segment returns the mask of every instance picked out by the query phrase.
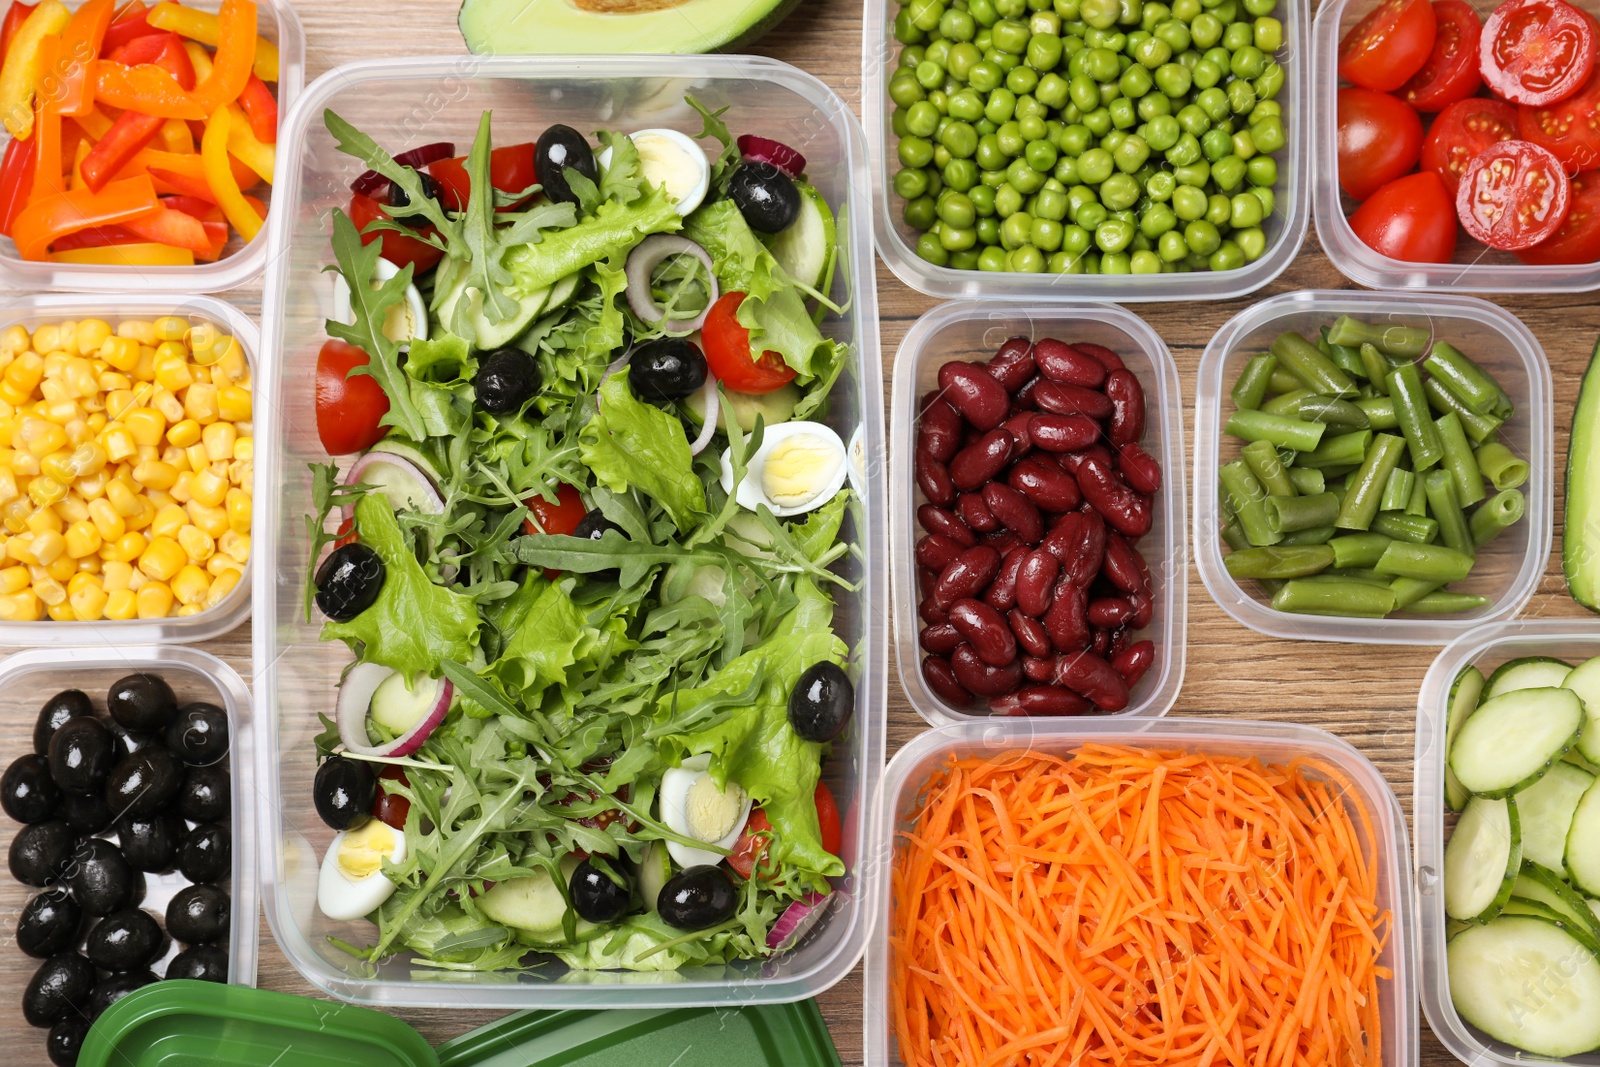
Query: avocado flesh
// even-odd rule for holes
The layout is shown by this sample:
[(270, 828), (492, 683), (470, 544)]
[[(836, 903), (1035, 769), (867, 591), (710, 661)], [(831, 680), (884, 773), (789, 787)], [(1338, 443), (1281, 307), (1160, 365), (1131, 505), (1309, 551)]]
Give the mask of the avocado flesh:
[(463, 0), (458, 21), (469, 51), (478, 54), (547, 54), (668, 53), (687, 54), (720, 51), (738, 51), (777, 24), (799, 0), (581, 0)]

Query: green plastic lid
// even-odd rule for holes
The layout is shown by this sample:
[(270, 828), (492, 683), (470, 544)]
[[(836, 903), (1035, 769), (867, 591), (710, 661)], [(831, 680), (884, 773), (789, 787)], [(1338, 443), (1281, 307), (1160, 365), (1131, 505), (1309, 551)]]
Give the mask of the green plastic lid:
[(789, 1004), (640, 1010), (518, 1012), (443, 1044), (438, 1048), (439, 1067), (765, 1067), (839, 1067), (841, 1063), (815, 1000)]
[(151, 984), (119, 1000), (93, 1024), (80, 1054), (78, 1067), (270, 1067), (350, 1067), (436, 1067), (439, 1059), (420, 1034), (396, 1018), (371, 1009), (246, 987), (187, 980), (171, 980)]

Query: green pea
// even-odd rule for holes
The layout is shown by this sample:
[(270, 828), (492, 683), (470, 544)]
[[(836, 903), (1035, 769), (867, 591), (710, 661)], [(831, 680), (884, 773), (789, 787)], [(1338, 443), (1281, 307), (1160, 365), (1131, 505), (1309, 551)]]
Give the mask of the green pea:
[(1000, 185), (1004, 184), (1005, 178), (1005, 174), (1004, 170), (994, 170), (980, 169), (980, 181), (983, 185), (993, 189), (998, 189)]
[(1246, 179), (1250, 184), (1258, 186), (1271, 186), (1276, 183), (1278, 171), (1277, 164), (1273, 157), (1266, 155), (1259, 155), (1247, 162)]
[(1214, 162), (1229, 154), (1232, 148), (1232, 140), (1227, 134), (1217, 129), (1211, 129), (1200, 137), (1202, 152), (1207, 160)]
[(1038, 72), (1029, 66), (1019, 66), (1008, 72), (1006, 79), (1006, 85), (1011, 91), (1020, 95), (1031, 93), (1037, 85), (1039, 78)]
[(1069, 202), (1068, 216), (1075, 217), (1078, 209), (1085, 203), (1098, 203), (1098, 195), (1093, 188), (1082, 184), (1071, 186), (1067, 191)]
[(1191, 103), (1180, 109), (1175, 116), (1176, 121), (1182, 131), (1197, 137), (1204, 136), (1211, 128), (1211, 119), (1199, 105)]
[(948, 100), (947, 109), (951, 118), (964, 123), (971, 123), (985, 117), (983, 98), (971, 88), (964, 88), (951, 95)]
[(966, 191), (969, 198), (973, 204), (975, 212), (980, 218), (993, 216), (995, 208), (995, 188), (984, 184), (976, 184)]
[(985, 117), (998, 124), (1006, 124), (1014, 115), (1016, 97), (1009, 89), (1002, 87), (993, 90), (988, 96), (984, 110)]
[(911, 72), (902, 70), (897, 72), (889, 79), (888, 90), (890, 98), (898, 107), (907, 108), (924, 99), (926, 93)]
[(1212, 194), (1208, 199), (1207, 209), (1205, 219), (1220, 230), (1228, 226), (1231, 215), (1231, 202), (1228, 196), (1221, 194)]
[(1266, 59), (1261, 50), (1250, 44), (1233, 53), (1230, 69), (1236, 77), (1251, 79), (1258, 77), (1265, 69)]
[(978, 237), (979, 243), (986, 246), (1000, 244), (1000, 230), (1002, 223), (1000, 219), (991, 216), (979, 218), (975, 226)]
[(1091, 232), (1080, 226), (1073, 224), (1063, 226), (1059, 242), (1059, 247), (1061, 251), (1073, 257), (1080, 256), (1089, 248), (1092, 242)]
[(1182, 53), (1189, 49), (1193, 43), (1190, 28), (1182, 22), (1170, 18), (1156, 26), (1153, 31), (1153, 35), (1158, 39), (1166, 43), (1175, 55)]
[(1265, 186), (1253, 186), (1246, 190), (1260, 200), (1264, 217), (1271, 217), (1275, 208), (1275, 193), (1269, 184)]
[(968, 76), (968, 82), (971, 87), (980, 93), (990, 93), (1000, 86), (1004, 77), (1004, 72), (998, 65), (987, 60), (982, 60), (971, 67)]
[(1144, 139), (1150, 149), (1159, 152), (1165, 152), (1176, 144), (1182, 132), (1180, 120), (1171, 116), (1157, 116), (1146, 123)]
[(1155, 92), (1144, 95), (1137, 101), (1136, 108), (1139, 117), (1147, 122), (1154, 118), (1170, 116), (1172, 109), (1169, 97), (1165, 93)]
[(1021, 210), (1024, 195), (1014, 186), (1008, 182), (996, 188), (995, 205), (997, 215), (1002, 219), (1007, 218)]
[(1199, 107), (1214, 122), (1221, 121), (1230, 114), (1227, 93), (1221, 89), (1213, 87), (1204, 90), (1197, 94), (1194, 101), (1195, 106)]
[(938, 266), (945, 266), (948, 261), (948, 253), (937, 235), (925, 233), (918, 239), (916, 251), (919, 257)]
[(1120, 7), (1116, 0), (1080, 0), (1079, 8), (1080, 18), (1090, 26), (1102, 30), (1108, 30), (1116, 24), (1120, 11)]
[(932, 136), (938, 124), (939, 114), (936, 108), (928, 101), (924, 100), (913, 104), (907, 109), (906, 120), (906, 127), (911, 134), (924, 138)]
[(1171, 59), (1174, 49), (1167, 41), (1159, 37), (1152, 36), (1139, 42), (1132, 50), (1132, 58), (1140, 65), (1149, 70), (1154, 70)]
[(1026, 273), (1042, 273), (1045, 268), (1045, 257), (1040, 250), (1030, 245), (1024, 245), (1012, 251), (1007, 258), (1008, 266), (1013, 272)]
[(1221, 238), (1216, 226), (1208, 220), (1198, 219), (1187, 224), (1184, 229), (1184, 239), (1192, 255), (1208, 256), (1220, 246)]
[(945, 11), (939, 22), (938, 30), (943, 37), (959, 42), (970, 42), (977, 30), (976, 21), (968, 11), (957, 8), (951, 8)]
[(1010, 164), (1007, 169), (1007, 180), (1023, 194), (1028, 195), (1036, 191), (1042, 186), (1046, 176), (1030, 167), (1026, 159), (1019, 157)]
[(1058, 144), (1061, 150), (1065, 153), (1075, 157), (1080, 155), (1090, 147), (1093, 136), (1087, 127), (1080, 124), (1074, 124), (1065, 127), (1062, 132)]
[(1038, 115), (1029, 115), (1018, 120), (1018, 129), (1025, 142), (1040, 141), (1048, 141), (1048, 127), (1046, 121)]
[(1136, 100), (1149, 92), (1153, 85), (1153, 78), (1145, 66), (1135, 65), (1129, 67), (1120, 77), (1118, 85), (1123, 95)]
[(1118, 173), (1109, 177), (1100, 186), (1099, 195), (1104, 206), (1113, 212), (1128, 209), (1138, 203), (1142, 190), (1140, 184), (1128, 174)]
[(1037, 3), (1029, 3), (1033, 10), (1028, 20), (1029, 29), (1034, 34), (1047, 34), (1060, 36), (1062, 19), (1059, 14), (1049, 9), (1051, 4), (1045, 3), (1042, 7)]
[(1247, 193), (1240, 193), (1232, 197), (1230, 201), (1231, 208), (1229, 225), (1236, 229), (1241, 229), (1259, 226), (1262, 220), (1261, 202)]
[(991, 26), (999, 17), (993, 0), (968, 0), (967, 8), (979, 25), (985, 27)]
[(1070, 101), (1069, 82), (1052, 72), (1044, 75), (1034, 90), (1035, 98), (1047, 107), (1060, 110)]
[(1230, 192), (1238, 187), (1244, 178), (1246, 170), (1245, 160), (1230, 154), (1216, 161), (1211, 167), (1211, 176), (1218, 188), (1226, 192)]
[(1132, 174), (1144, 166), (1151, 153), (1151, 146), (1141, 137), (1135, 134), (1128, 137), (1113, 154), (1118, 169), (1126, 174)]
[(1199, 189), (1203, 189), (1210, 177), (1212, 169), (1207, 160), (1202, 159), (1190, 164), (1176, 168), (1171, 172), (1177, 185)]
[(1184, 132), (1175, 145), (1164, 153), (1165, 159), (1176, 168), (1195, 162), (1202, 158), (1201, 146), (1197, 138), (1192, 134)]
[(1000, 239), (1002, 246), (1009, 250), (1027, 243), (1031, 231), (1032, 217), (1024, 211), (1018, 211), (1005, 219), (1001, 225)]
[(928, 140), (913, 135), (900, 138), (898, 153), (900, 161), (903, 165), (910, 167), (925, 167), (931, 162), (933, 154), (933, 146)]
[(1116, 53), (1106, 48), (1091, 48), (1082, 53), (1082, 72), (1096, 83), (1111, 81), (1119, 75), (1120, 69)]
[(1074, 224), (1091, 231), (1096, 229), (1109, 218), (1109, 213), (1105, 207), (1097, 202), (1082, 204), (1073, 215)]
[(1066, 218), (1070, 201), (1064, 191), (1046, 188), (1041, 190), (1036, 197), (1033, 213), (1035, 217), (1059, 222)]
[(1132, 101), (1124, 97), (1113, 101), (1107, 106), (1113, 124), (1116, 128), (1125, 130), (1131, 129), (1139, 123), (1137, 111)]
[(1250, 45), (1253, 39), (1253, 28), (1251, 24), (1246, 22), (1231, 22), (1225, 28), (1219, 43), (1221, 47), (1232, 53)]
[(995, 136), (998, 147), (1008, 160), (1021, 154), (1026, 144), (1026, 140), (1021, 133), (1020, 125), (1014, 121), (1006, 121), (1000, 125)]
[(1249, 133), (1256, 149), (1261, 152), (1271, 153), (1283, 148), (1286, 143), (1287, 133), (1282, 119), (1276, 116), (1268, 116), (1251, 125)]
[(908, 226), (918, 230), (925, 230), (932, 226), (936, 218), (936, 209), (933, 197), (926, 195), (907, 201), (903, 213), (904, 220)]
[(1191, 186), (1179, 185), (1174, 192), (1171, 203), (1172, 208), (1178, 219), (1188, 222), (1203, 218), (1208, 204), (1208, 198), (1201, 189)]
[(990, 134), (979, 138), (975, 156), (977, 163), (982, 170), (1001, 170), (1009, 163), (1009, 159), (1001, 148), (998, 134)]
[(1224, 31), (1223, 23), (1209, 12), (1199, 14), (1189, 25), (1192, 42), (1199, 48), (1208, 49), (1216, 45), (1222, 38)]
[(1152, 32), (1158, 25), (1171, 20), (1171, 8), (1163, 2), (1156, 1), (1144, 4), (1140, 22), (1141, 28)]
[(992, 33), (991, 29), (980, 22), (979, 28), (972, 42), (976, 48), (977, 47), (981, 53), (987, 53), (992, 47)]
[(1112, 130), (1099, 140), (1099, 147), (1114, 155), (1117, 149), (1129, 136), (1127, 132), (1120, 130)]
[(980, 118), (973, 122), (974, 128), (980, 137), (991, 136), (997, 133), (999, 126), (991, 121), (985, 116)]
[(978, 168), (970, 159), (953, 159), (940, 170), (946, 187), (965, 193), (978, 187)]
[(1060, 63), (1064, 50), (1062, 39), (1053, 32), (1035, 32), (1029, 41), (1026, 51), (1026, 61), (1029, 66), (1040, 73), (1052, 70)]
[(1236, 0), (1223, 0), (1212, 7), (1212, 14), (1225, 24), (1231, 24), (1238, 20), (1240, 7)]
[(1007, 269), (1007, 257), (1005, 251), (1000, 247), (991, 245), (983, 249), (979, 256), (978, 267), (979, 271), (1002, 272)]
[(1114, 101), (1123, 97), (1119, 84), (1120, 79), (1101, 83), (1097, 86), (1101, 105), (1108, 106)]
[(1177, 187), (1177, 183), (1171, 171), (1156, 171), (1145, 183), (1146, 191), (1149, 197), (1156, 202), (1164, 202), (1171, 199)]
[(1206, 90), (1215, 87), (1221, 80), (1223, 72), (1222, 68), (1208, 60), (1202, 58), (1194, 67), (1192, 71), (1192, 84), (1202, 90)]
[(1213, 46), (1204, 51), (1203, 58), (1213, 63), (1221, 70), (1225, 72), (1229, 70), (1231, 65), (1231, 53), (1219, 46)]
[(947, 224), (940, 231), (939, 235), (942, 246), (948, 251), (963, 251), (973, 248), (977, 241), (977, 237), (975, 229), (971, 227), (957, 227)]
[(1222, 132), (1231, 136), (1237, 128), (1234, 116), (1230, 115), (1214, 123), (1214, 127)]
[(1263, 16), (1255, 18), (1253, 26), (1253, 46), (1262, 53), (1271, 54), (1279, 50), (1284, 44), (1284, 30), (1281, 21), (1272, 17)]
[(924, 195), (929, 187), (928, 175), (922, 169), (906, 168), (899, 171), (894, 177), (894, 186), (896, 194), (903, 199), (912, 200)]
[(1258, 227), (1236, 230), (1231, 236), (1240, 249), (1246, 262), (1254, 262), (1264, 254), (1266, 247), (1266, 238), (1264, 232)]
[(1112, 128), (1112, 117), (1108, 108), (1101, 107), (1085, 113), (1082, 117), (1082, 124), (1096, 136), (1102, 136)]
[(1042, 173), (1048, 172), (1055, 166), (1058, 156), (1056, 147), (1047, 140), (1040, 139), (1028, 142), (1023, 157), (1028, 165), (1037, 172)]
[(1246, 12), (1253, 16), (1262, 16), (1270, 14), (1276, 7), (1277, 0), (1243, 0), (1243, 6)]
[(1117, 253), (1103, 255), (1100, 262), (1100, 273), (1105, 274), (1126, 275), (1132, 272), (1130, 256), (1124, 253)]
[(913, 25), (908, 9), (902, 8), (897, 14), (894, 21), (894, 35), (897, 41), (906, 45), (915, 45), (926, 39), (926, 34)]
[(1119, 0), (1119, 24), (1127, 26), (1137, 26), (1142, 22), (1143, 10), (1143, 0)]
[(1193, 81), (1192, 73), (1180, 63), (1168, 62), (1157, 68), (1153, 79), (1156, 87), (1167, 97), (1180, 98), (1187, 94)]
[(1118, 253), (1125, 249), (1132, 240), (1136, 229), (1124, 220), (1108, 219), (1094, 230), (1095, 245), (1104, 253)]
[(1031, 36), (1025, 23), (1011, 19), (1002, 19), (992, 27), (993, 48), (1003, 53), (1019, 56), (1026, 50), (1028, 42)]
[(1269, 62), (1266, 67), (1255, 81), (1253, 87), (1258, 98), (1265, 100), (1274, 99), (1282, 89), (1285, 79), (1285, 74), (1283, 68), (1275, 62)]
[(1188, 249), (1181, 231), (1174, 229), (1160, 235), (1157, 244), (1157, 254), (1165, 263), (1174, 263), (1184, 259), (1188, 254)]
[(943, 84), (945, 75), (943, 68), (926, 59), (915, 69), (915, 77), (919, 84), (925, 89), (939, 88)]
[(916, 66), (920, 64), (925, 56), (925, 48), (920, 44), (905, 46), (900, 55), (899, 68), (914, 72)]
[(953, 46), (947, 61), (947, 72), (959, 82), (968, 82), (972, 68), (981, 62), (981, 52), (968, 40)]
[(1245, 257), (1240, 247), (1233, 240), (1224, 240), (1219, 246), (1208, 258), (1208, 265), (1211, 270), (1216, 271), (1234, 270), (1244, 265)]
[(1063, 230), (1062, 224), (1057, 221), (1035, 217), (1030, 232), (1030, 244), (1046, 252), (1054, 252), (1060, 248)]
[(903, 138), (910, 135), (905, 125), (905, 109), (899, 108), (895, 108), (891, 115), (891, 129), (897, 138)]
[(1169, 205), (1162, 203), (1153, 203), (1148, 207), (1140, 218), (1139, 229), (1143, 236), (1151, 240), (1156, 240), (1163, 234), (1173, 229), (1177, 224), (1177, 216)]
[(973, 270), (977, 268), (979, 252), (975, 247), (957, 252), (952, 252), (949, 257), (948, 265), (951, 269), (962, 270)]
[(943, 0), (910, 0), (906, 7), (913, 24), (919, 29), (930, 32), (938, 28), (940, 20), (946, 10)]
[(1092, 148), (1078, 156), (1078, 170), (1080, 181), (1090, 185), (1097, 185), (1106, 180), (1114, 170), (1115, 163), (1111, 153), (1101, 148)]

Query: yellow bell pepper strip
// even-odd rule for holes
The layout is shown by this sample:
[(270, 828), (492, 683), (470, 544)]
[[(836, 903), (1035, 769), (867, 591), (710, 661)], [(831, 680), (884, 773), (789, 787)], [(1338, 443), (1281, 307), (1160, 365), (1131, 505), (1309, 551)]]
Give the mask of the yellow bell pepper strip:
[(61, 38), (48, 36), (41, 42), (39, 50), (40, 72), (35, 88), (35, 119), (33, 137), (37, 143), (33, 187), (35, 197), (63, 191), (62, 173), (63, 157), (61, 139), (61, 116), (51, 92), (57, 85), (55, 70), (58, 61)]
[(83, 161), (93, 146), (88, 140), (83, 140), (78, 143), (75, 152), (70, 187), (73, 191), (87, 188), (83, 177), (82, 168)]
[(154, 212), (161, 207), (150, 177), (143, 176), (110, 183), (98, 194), (80, 190), (35, 197), (15, 220), (12, 235), (20, 255), (24, 260), (39, 261), (47, 260), (51, 243), (62, 237), (91, 227), (119, 223)]
[(35, 116), (34, 104), (35, 88), (43, 68), (41, 49), (46, 38), (59, 38), (71, 20), (71, 12), (58, 0), (44, 0), (21, 25), (0, 69), (0, 121), (14, 138), (23, 139), (31, 137)]
[(192, 251), (152, 242), (138, 242), (94, 248), (83, 248), (51, 253), (50, 260), (63, 263), (126, 266), (192, 266), (196, 260)]
[(251, 242), (265, 222), (245, 199), (233, 174), (229, 159), (228, 146), (232, 122), (228, 107), (222, 106), (212, 115), (202, 139), (201, 153), (207, 182), (212, 192), (214, 201), (246, 243)]
[(108, 105), (161, 117), (203, 121), (221, 107), (236, 100), (245, 87), (251, 73), (256, 47), (256, 4), (251, 0), (223, 0), (219, 16), (219, 42), (209, 74), (199, 81), (192, 91), (184, 91), (169, 74), (147, 63), (132, 67), (109, 60), (96, 62), (96, 90), (99, 98)]
[(111, 128), (114, 121), (96, 107), (92, 107), (86, 114), (72, 117), (72, 120), (90, 140), (99, 141)]
[(246, 165), (262, 180), (270, 184), (273, 180), (275, 161), (275, 146), (258, 141), (246, 115), (236, 103), (228, 106), (230, 124), (227, 144), (229, 153)]
[(187, 123), (179, 119), (167, 119), (164, 123), (158, 136), (165, 151), (181, 154), (195, 154), (197, 150), (191, 130)]
[[(147, 15), (148, 25), (175, 33), (214, 48), (219, 46), (221, 31), (218, 16), (183, 6), (169, 1), (156, 4)], [(264, 82), (278, 81), (279, 55), (274, 43), (258, 37), (253, 65), (254, 74)]]
[(197, 83), (210, 78), (213, 67), (210, 53), (201, 45), (191, 40), (184, 42), (184, 48), (194, 70)]
[(87, 0), (72, 17), (62, 35), (59, 59), (60, 85), (57, 106), (62, 115), (75, 116), (87, 113), (94, 105), (93, 83), (89, 76), (90, 66), (99, 56), (104, 38), (114, 13), (115, 0)]

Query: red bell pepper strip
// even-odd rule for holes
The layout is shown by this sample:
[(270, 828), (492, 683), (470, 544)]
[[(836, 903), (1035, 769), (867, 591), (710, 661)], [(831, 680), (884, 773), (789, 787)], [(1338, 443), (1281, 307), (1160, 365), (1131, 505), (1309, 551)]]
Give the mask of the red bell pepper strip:
[(105, 136), (98, 141), (85, 159), (82, 169), (84, 180), (90, 189), (97, 192), (103, 188), (143, 149), (154, 139), (164, 123), (164, 119), (126, 110), (119, 116)]
[(28, 201), (32, 187), (35, 167), (33, 156), (36, 141), (32, 138), (25, 140), (10, 140), (0, 164), (0, 235), (10, 236), (15, 218)]
[(248, 80), (255, 59), (257, 36), (257, 8), (253, 0), (223, 0), (219, 16), (219, 44), (213, 58), (213, 70), (190, 91), (185, 91), (170, 75), (147, 64), (133, 67), (103, 59), (96, 64), (97, 91), (101, 100), (111, 106), (142, 111), (149, 114), (193, 120), (209, 120), (218, 109), (238, 99)]
[(162, 201), (165, 206), (192, 216), (203, 221), (224, 221), (224, 217), (215, 204), (204, 198), (186, 195), (172, 195), (162, 197)]
[(160, 32), (142, 36), (107, 54), (106, 59), (133, 67), (145, 64), (155, 65), (172, 75), (185, 90), (193, 89), (196, 81), (195, 68), (180, 36), (172, 33)]
[(59, 57), (60, 84), (55, 106), (62, 115), (73, 116), (85, 114), (94, 106), (93, 85), (89, 77), (90, 64), (99, 58), (105, 34), (112, 19), (114, 0), (88, 0), (73, 16), (62, 36)]
[(51, 244), (60, 238), (92, 227), (125, 222), (148, 214), (160, 208), (151, 179), (145, 176), (111, 183), (99, 194), (86, 190), (75, 190), (44, 196), (36, 196), (18, 216), (13, 226), (12, 236), (23, 260), (41, 261), (47, 258)]
[(13, 0), (0, 26), (0, 64), (3, 62), (18, 29), (38, 4), (27, 4), (17, 0)]
[(189, 250), (198, 253), (209, 251), (210, 241), (200, 220), (188, 214), (162, 206), (153, 213), (122, 223), (126, 229), (143, 240)]
[(148, 9), (142, 0), (133, 0), (118, 11), (106, 33), (102, 43), (103, 53), (108, 53), (141, 36), (160, 32), (154, 27), (150, 26), (147, 19)]
[(275, 144), (279, 119), (278, 105), (273, 93), (259, 77), (252, 72), (238, 100), (246, 115), (251, 129), (257, 141), (263, 144)]

